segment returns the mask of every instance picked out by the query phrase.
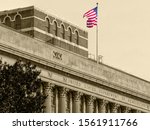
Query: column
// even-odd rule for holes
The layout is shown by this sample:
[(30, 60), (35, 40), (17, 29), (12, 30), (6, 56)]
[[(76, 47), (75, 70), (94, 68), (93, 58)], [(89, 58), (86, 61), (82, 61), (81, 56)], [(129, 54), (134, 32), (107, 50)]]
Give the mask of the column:
[(95, 100), (95, 104), (94, 108), (95, 106), (95, 111), (93, 112), (98, 113), (99, 112), (99, 108), (98, 104), (99, 106), (98, 100)]
[(99, 113), (106, 113), (106, 106), (108, 103), (109, 102), (103, 99), (99, 99)]
[(122, 106), (122, 110), (121, 113), (130, 113), (131, 108), (124, 106)]
[(90, 95), (87, 95), (86, 98), (86, 112), (89, 113), (93, 113), (93, 103), (95, 99), (96, 98)]
[(73, 110), (72, 112), (75, 113), (80, 113), (80, 105), (81, 93), (77, 91), (73, 91), (73, 108), (72, 106)]
[(86, 113), (86, 98), (84, 94), (83, 94), (81, 98), (80, 107), (81, 107), (81, 111), (82, 113)]
[(142, 111), (140, 110), (136, 110), (136, 113), (142, 113)]
[(45, 91), (44, 92), (46, 96), (47, 94), (47, 97), (44, 104), (46, 108), (44, 110), (45, 113), (50, 113), (51, 111), (51, 92), (55, 85), (51, 83), (46, 83)]
[(111, 103), (110, 105), (111, 109), (110, 107), (111, 113), (117, 113), (118, 112), (118, 108), (120, 105), (116, 103)]
[(132, 113), (141, 113), (141, 111), (139, 110), (134, 109), (133, 108)]
[(66, 111), (66, 97), (67, 89), (63, 87), (60, 87), (58, 88), (59, 92), (58, 90), (59, 96), (59, 101), (58, 106), (59, 104), (58, 111), (60, 113), (65, 113)]
[(59, 102), (58, 97), (59, 99), (58, 94), (58, 88), (55, 89), (56, 95), (56, 113), (58, 113), (58, 108), (59, 106), (57, 105), (59, 104), (58, 100)]

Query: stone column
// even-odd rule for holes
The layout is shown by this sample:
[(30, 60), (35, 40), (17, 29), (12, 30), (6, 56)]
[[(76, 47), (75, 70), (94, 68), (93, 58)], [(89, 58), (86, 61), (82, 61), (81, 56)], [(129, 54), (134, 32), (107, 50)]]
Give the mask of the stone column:
[(99, 99), (99, 113), (106, 113), (106, 106), (108, 103), (109, 102), (103, 99)]
[(59, 102), (58, 97), (59, 99), (58, 92), (58, 88), (55, 89), (56, 95), (56, 113), (58, 113), (58, 109), (59, 105), (58, 107)]
[(44, 104), (46, 107), (44, 110), (45, 113), (50, 113), (51, 111), (51, 104), (52, 106), (51, 101), (51, 95), (52, 89), (53, 89), (55, 85), (51, 83), (46, 83), (45, 91), (44, 92), (46, 96), (47, 94), (47, 97)]
[(73, 110), (72, 112), (75, 113), (80, 113), (80, 103), (81, 93), (76, 91), (73, 91), (73, 108), (72, 106)]
[(117, 113), (118, 112), (118, 108), (120, 105), (116, 103), (111, 103), (110, 105), (111, 109), (110, 107), (111, 113)]
[(86, 104), (87, 102), (86, 107), (86, 112), (89, 113), (93, 113), (93, 103), (95, 99), (96, 98), (90, 95), (87, 95), (86, 98)]
[(122, 106), (122, 110), (121, 113), (130, 113), (131, 108), (124, 106)]
[(132, 113), (141, 113), (141, 111), (139, 110), (134, 109), (133, 108)]
[(82, 104), (82, 111), (81, 109), (82, 113), (86, 113), (86, 99), (85, 95), (82, 95), (81, 99), (82, 99), (81, 103), (80, 104), (80, 108)]
[(66, 111), (66, 97), (67, 89), (63, 87), (59, 87), (58, 89), (59, 97), (58, 110), (59, 113), (65, 113)]
[(136, 113), (142, 113), (142, 111), (138, 110), (136, 110)]
[(94, 108), (95, 106), (95, 111), (93, 112), (98, 113), (99, 111), (98, 100), (95, 100), (95, 104)]

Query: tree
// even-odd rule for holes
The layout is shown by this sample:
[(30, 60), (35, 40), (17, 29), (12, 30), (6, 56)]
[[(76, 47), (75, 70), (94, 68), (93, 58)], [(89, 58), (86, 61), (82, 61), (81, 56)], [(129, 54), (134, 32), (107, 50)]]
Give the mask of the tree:
[(42, 93), (42, 89), (43, 83), (39, 77), (40, 71), (38, 70), (37, 69), (35, 65), (31, 64), (31, 62), (24, 62), (20, 60), (18, 60), (12, 65), (9, 64), (5, 62), (4, 64), (1, 59), (0, 62), (0, 112), (20, 113), (37, 113), (42, 112), (45, 106), (44, 107), (44, 102), (47, 96)]

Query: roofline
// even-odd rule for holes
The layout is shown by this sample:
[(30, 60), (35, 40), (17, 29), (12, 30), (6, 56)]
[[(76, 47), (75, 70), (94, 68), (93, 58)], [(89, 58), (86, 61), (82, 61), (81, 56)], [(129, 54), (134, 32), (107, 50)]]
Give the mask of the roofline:
[(137, 76), (130, 73), (117, 68), (111, 66), (106, 64), (100, 63), (98, 63), (112, 69), (120, 72), (133, 77), (140, 80), (144, 81), (150, 84), (150, 81), (149, 81)]
[(13, 13), (17, 11), (22, 11), (30, 9), (34, 9), (34, 6), (27, 6), (29, 7), (24, 7), (18, 8), (7, 10), (0, 11), (0, 14), (7, 14), (7, 12)]
[(39, 11), (40, 11), (45, 14), (53, 17), (67, 23), (79, 29), (81, 29), (81, 30), (86, 32), (87, 34), (88, 32), (88, 31), (74, 24), (63, 19), (58, 17), (58, 16), (50, 14), (50, 13), (44, 10), (40, 9), (40, 8), (33, 5), (32, 6), (24, 7), (13, 9), (8, 10), (0, 11), (0, 15), (5, 14), (7, 14), (7, 12), (12, 13), (16, 12), (17, 11), (22, 11), (30, 9), (35, 9)]

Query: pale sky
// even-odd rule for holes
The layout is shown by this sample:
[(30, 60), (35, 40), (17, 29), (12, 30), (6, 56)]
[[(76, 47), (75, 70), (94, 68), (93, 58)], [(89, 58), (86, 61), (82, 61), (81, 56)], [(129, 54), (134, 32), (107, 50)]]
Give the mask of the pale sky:
[(134, 75), (147, 80), (150, 81), (150, 39), (150, 0), (0, 0), (0, 10), (7, 10), (15, 8), (24, 7), (34, 5), (44, 11), (48, 13), (70, 22), (88, 31), (89, 35), (89, 53), (95, 54), (95, 49), (96, 29), (95, 27), (91, 29), (86, 28), (86, 18), (83, 19), (83, 14), (90, 9), (95, 8), (97, 1), (99, 4), (99, 14), (98, 18), (99, 22), (98, 21), (99, 31), (99, 54), (103, 56), (103, 63), (113, 67), (117, 68)]

